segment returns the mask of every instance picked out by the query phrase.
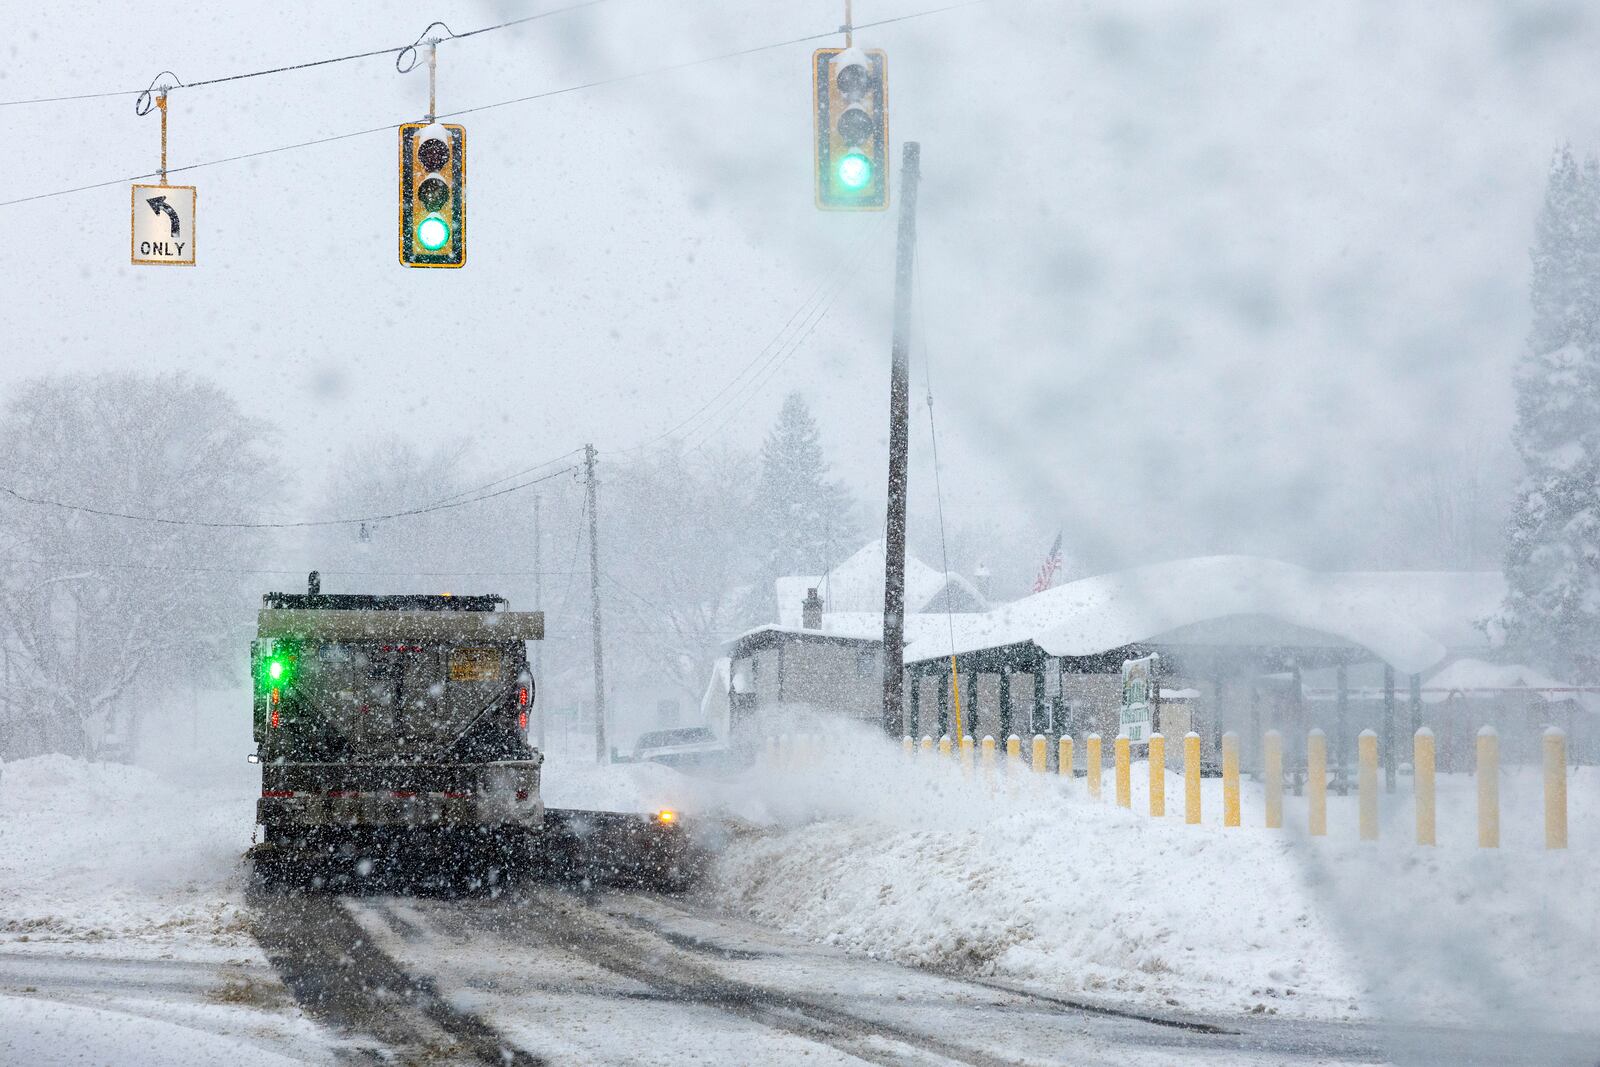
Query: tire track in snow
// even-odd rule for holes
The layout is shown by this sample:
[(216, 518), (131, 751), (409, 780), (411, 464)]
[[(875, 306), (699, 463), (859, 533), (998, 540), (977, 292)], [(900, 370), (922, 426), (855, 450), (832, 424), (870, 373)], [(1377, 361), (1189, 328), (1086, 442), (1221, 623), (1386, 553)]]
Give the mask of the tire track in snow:
[(612, 972), (654, 988), (671, 999), (708, 1006), (799, 1038), (823, 1044), (859, 1060), (891, 1066), (951, 1062), (981, 1067), (1011, 1067), (1019, 1061), (947, 1043), (923, 1033), (868, 1019), (783, 991), (732, 978), (666, 937), (640, 930), (569, 893), (531, 887), (520, 894), (473, 911), (470, 920), (503, 939), (516, 932), (574, 953)]
[[(945, 968), (921, 967), (914, 969), (957, 983), (970, 985), (1030, 1002), (1044, 1010), (1070, 1014), (1082, 1013), (1209, 1035), (1238, 1036), (1240, 1032), (1197, 1019), (1160, 1014), (1052, 994), (999, 980), (988, 979)], [(695, 907), (680, 900), (658, 897), (651, 902), (663, 908), (699, 922), (724, 923), (727, 917), (706, 909)], [(693, 939), (664, 930), (661, 924), (635, 912), (617, 917), (693, 948)], [(702, 942), (701, 950), (710, 953), (741, 952)]]
[(374, 944), (337, 896), (277, 893), (260, 889), (251, 892), (251, 932), (285, 984), (308, 1014), (347, 1031), (368, 1035), (394, 1051), (467, 1058), (498, 1067), (541, 1067), (547, 1061), (516, 1048), (480, 1017), (457, 1009), (442, 998), (428, 980), (412, 976)]

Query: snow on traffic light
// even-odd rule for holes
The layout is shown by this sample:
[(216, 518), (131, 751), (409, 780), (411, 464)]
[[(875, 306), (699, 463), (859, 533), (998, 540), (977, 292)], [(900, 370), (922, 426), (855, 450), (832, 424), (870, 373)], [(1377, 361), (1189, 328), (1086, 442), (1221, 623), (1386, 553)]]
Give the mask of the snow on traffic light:
[(826, 210), (882, 210), (888, 206), (888, 157), (886, 55), (882, 50), (819, 48), (814, 54), (816, 206)]
[(465, 262), (464, 201), (465, 177), (465, 130), (461, 125), (434, 123), (408, 123), (400, 126), (399, 170), (399, 258), (402, 265), (410, 267), (461, 267)]

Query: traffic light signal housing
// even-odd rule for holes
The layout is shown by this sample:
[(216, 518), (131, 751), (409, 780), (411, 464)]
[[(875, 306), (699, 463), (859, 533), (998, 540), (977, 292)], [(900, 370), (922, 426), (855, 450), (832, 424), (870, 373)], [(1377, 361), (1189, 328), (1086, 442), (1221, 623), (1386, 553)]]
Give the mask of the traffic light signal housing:
[(813, 58), (815, 114), (816, 205), (823, 210), (884, 210), (889, 204), (889, 173), (886, 53), (881, 50), (823, 48), (815, 51)]
[(462, 125), (436, 123), (406, 123), (399, 127), (399, 259), (402, 266), (459, 268), (465, 263), (465, 131)]

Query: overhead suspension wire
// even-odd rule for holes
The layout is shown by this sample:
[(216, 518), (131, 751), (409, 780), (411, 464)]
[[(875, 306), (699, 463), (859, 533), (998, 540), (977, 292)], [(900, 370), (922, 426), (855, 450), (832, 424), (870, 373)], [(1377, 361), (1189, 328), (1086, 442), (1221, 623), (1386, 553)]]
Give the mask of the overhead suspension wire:
[[(436, 119), (451, 118), (540, 100), (575, 92), (612, 85), (729, 59), (834, 37), (838, 31), (832, 30), (790, 39), (553, 89), (527, 95), (439, 114)], [(396, 130), (399, 123), (383, 125), (234, 155), (168, 169), (167, 174), (183, 173), (253, 158)], [(124, 185), (157, 176), (157, 172), (146, 172), (126, 177), (0, 201), (1, 208), (103, 188)], [(959, 3), (868, 23), (856, 23), (856, 30), (938, 14), (983, 3), (990, 0), (963, 0)]]
[[(944, 585), (944, 594), (950, 654), (951, 684), (956, 718), (957, 744), (962, 740), (962, 729), (956, 641), (954, 630), (952, 600), (949, 586), (951, 573), (949, 563), (936, 423), (934, 412), (934, 397), (931, 379), (931, 359), (926, 338), (928, 330), (919, 327), (915, 332), (922, 354), (925, 378), (926, 404), (929, 428)], [(926, 305), (922, 298), (920, 256), (913, 248), (914, 274), (915, 314), (919, 314)]]
[(577, 469), (570, 467), (499, 490), (454, 502), (431, 504), (384, 514), (321, 520), (304, 520), (269, 522), (245, 522), (185, 519), (123, 512), (81, 504), (38, 497), (23, 493), (10, 486), (0, 485), (0, 493), (27, 503), (111, 518), (173, 526), (219, 529), (280, 529), (337, 526), (389, 520), (451, 509), (512, 493)]
[[(833, 29), (827, 31), (661, 66), (628, 74), (611, 77), (563, 89), (539, 93), (450, 112), (440, 117), (454, 117), (536, 100), (561, 93), (616, 84), (641, 78), (762, 52), (837, 37), (839, 30)], [(958, 3), (868, 23), (855, 23), (856, 30), (929, 16), (988, 2), (990, 0), (963, 0)]]
[[(182, 82), (172, 71), (162, 71), (145, 90), (123, 90), (0, 101), (0, 107), (15, 106), (121, 96), (134, 96), (136, 114), (144, 115), (151, 109), (153, 96), (163, 91), (198, 88), (385, 55), (396, 55), (396, 67), (404, 74), (415, 68), (417, 46), (427, 42), (429, 33), (435, 26), (442, 27), (447, 35), (437, 40), (464, 39), (488, 32), (500, 30), (596, 5), (605, 0), (582, 0), (580, 2), (460, 33), (453, 32), (442, 22), (432, 22), (414, 43), (378, 48), (361, 52), (217, 77), (193, 82)], [(412, 53), (412, 62), (404, 67), (399, 66), (408, 53)], [(162, 76), (171, 76), (171, 83), (161, 83)]]
[[(306, 568), (279, 568), (167, 565), (121, 561), (0, 557), (0, 564), (47, 566), (64, 566), (179, 573), (246, 575), (302, 575)], [(361, 577), (530, 577), (536, 575), (561, 575), (567, 572), (546, 569), (541, 571), (519, 570), (432, 570), (424, 571), (394, 570), (353, 570), (319, 567), (319, 574)]]
[[(501, 483), (513, 480), (561, 461), (569, 457), (581, 454), (585, 450), (578, 448), (486, 483), (450, 494), (431, 503), (436, 504), (454, 500), (460, 497), (488, 490)], [(576, 471), (577, 467), (573, 466), (566, 469)]]
[(579, 572), (576, 568), (586, 529), (585, 516), (587, 509), (587, 495), (581, 497), (578, 513), (573, 523), (576, 533), (573, 549), (566, 573), (567, 579), (563, 589), (559, 607), (554, 614), (564, 617), (568, 616), (571, 603), (573, 581)]

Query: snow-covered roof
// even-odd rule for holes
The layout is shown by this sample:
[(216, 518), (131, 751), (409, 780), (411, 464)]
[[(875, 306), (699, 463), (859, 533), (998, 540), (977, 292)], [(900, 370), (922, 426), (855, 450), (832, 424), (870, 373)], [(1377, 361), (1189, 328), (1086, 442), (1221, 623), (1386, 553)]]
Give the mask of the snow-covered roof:
[[(1084, 657), (1133, 644), (1188, 643), (1252, 644), (1257, 632), (1246, 621), (1259, 619), (1366, 648), (1403, 673), (1421, 672), (1444, 661), (1452, 649), (1487, 648), (1487, 639), (1473, 625), (1498, 607), (1504, 595), (1504, 578), (1493, 572), (1318, 572), (1280, 561), (1250, 556), (1213, 556), (1160, 563), (1082, 579), (983, 612), (907, 614), (905, 624), (908, 663), (1031, 641), (1051, 656)], [(822, 634), (864, 640), (881, 639), (882, 619), (879, 609), (825, 613)], [(882, 542), (865, 561), (858, 552), (852, 571), (877, 566), (875, 594), (881, 604)], [(797, 606), (790, 625), (764, 628), (802, 631)], [(1222, 619), (1244, 622), (1232, 627), (1217, 624)]]
[[(956, 653), (1032, 641), (1050, 656), (1088, 656), (1134, 643), (1158, 643), (1162, 636), (1190, 625), (1231, 616), (1266, 616), (1289, 625), (1328, 634), (1366, 648), (1405, 673), (1422, 671), (1446, 657), (1447, 646), (1404, 610), (1404, 595), (1383, 586), (1374, 576), (1321, 573), (1279, 561), (1249, 556), (1217, 556), (1173, 561), (1077, 580), (980, 614), (956, 616)], [(929, 646), (912, 641), (906, 658), (922, 661), (950, 653), (948, 635)]]
[[(774, 582), (781, 626), (800, 627), (802, 620), (802, 603), (809, 589), (817, 587), (827, 615), (881, 612), (884, 598), (885, 543), (880, 539), (868, 544), (823, 575), (778, 577)], [(945, 573), (926, 564), (908, 553), (906, 559), (905, 584), (905, 603), (908, 614), (936, 609), (947, 584)], [(963, 576), (951, 572), (947, 583), (968, 596), (971, 602), (981, 606), (987, 603), (975, 587)]]
[[(883, 617), (881, 612), (842, 612), (823, 614), (821, 629), (805, 628), (799, 625), (768, 624), (753, 628), (723, 643), (723, 649), (732, 650), (754, 635), (768, 632), (801, 636), (815, 636), (860, 641), (881, 642), (883, 635)], [(941, 612), (906, 616), (904, 623), (905, 639), (908, 647), (921, 643), (919, 647), (936, 647), (941, 641), (945, 650), (942, 654), (948, 655), (950, 617)], [(982, 616), (956, 613), (953, 617), (959, 632), (963, 620)]]

